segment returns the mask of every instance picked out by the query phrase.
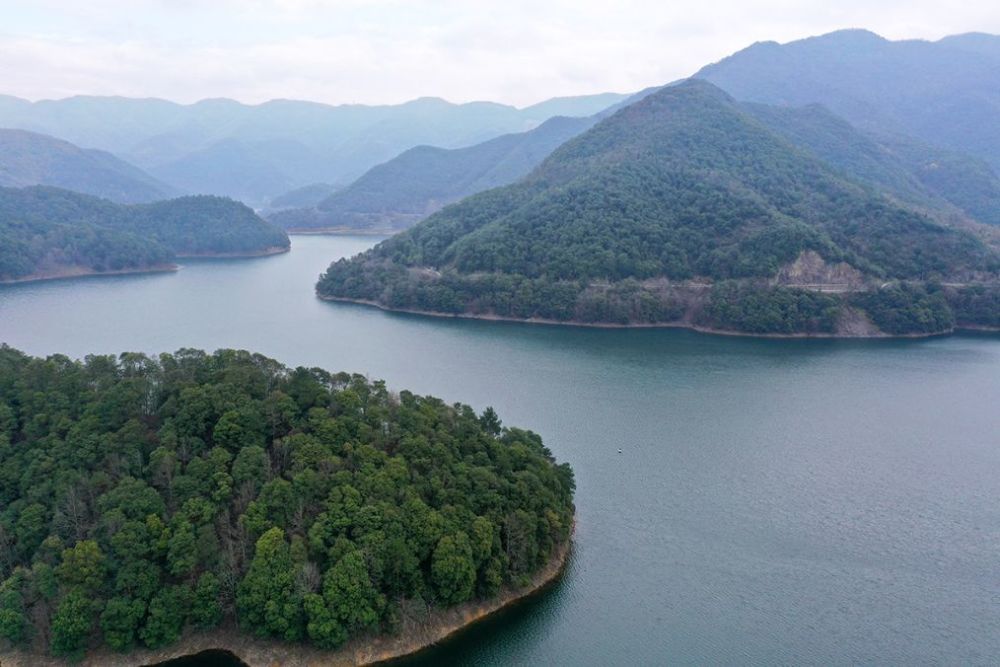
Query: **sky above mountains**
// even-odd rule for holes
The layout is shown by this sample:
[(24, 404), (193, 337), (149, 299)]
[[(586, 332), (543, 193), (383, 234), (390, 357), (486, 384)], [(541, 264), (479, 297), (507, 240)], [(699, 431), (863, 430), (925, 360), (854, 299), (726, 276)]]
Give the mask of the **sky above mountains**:
[(555, 96), (613, 91), (630, 92), (690, 75), (701, 67), (759, 40), (787, 41), (849, 27), (865, 27), (891, 39), (930, 38), (971, 31), (1000, 33), (1000, 2), (943, 3), (939, 0), (841, 0), (685, 0), (681, 2), (625, 0), (425, 0), (88, 0), (0, 0), (0, 92), (31, 99), (58, 98), (78, 94), (160, 97), (183, 102), (226, 96), (250, 103), (281, 97), (333, 103), (395, 103), (422, 96), (438, 96), (458, 102), (486, 99), (522, 106)]

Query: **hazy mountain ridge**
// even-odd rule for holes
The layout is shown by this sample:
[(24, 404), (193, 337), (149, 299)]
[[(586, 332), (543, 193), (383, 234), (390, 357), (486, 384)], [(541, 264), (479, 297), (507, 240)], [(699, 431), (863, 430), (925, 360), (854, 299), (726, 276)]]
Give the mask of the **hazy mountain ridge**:
[(53, 137), (22, 130), (0, 129), (0, 186), (17, 187), (40, 185), (59, 187), (112, 200), (121, 203), (141, 203), (178, 195), (177, 191), (134, 166), (105, 151), (80, 148), (70, 143)]
[(314, 207), (322, 201), (344, 186), (326, 183), (314, 183), (294, 189), (274, 198), (268, 203), (267, 210), (274, 211), (295, 208), (309, 208)]
[[(403, 104), (377, 106), (355, 105), (334, 106), (311, 102), (276, 100), (257, 105), (246, 105), (227, 99), (205, 100), (188, 106), (161, 100), (112, 97), (81, 97), (33, 102), (7, 97), (0, 99), (0, 125), (51, 134), (81, 146), (111, 151), (165, 180), (177, 179), (194, 192), (230, 195), (259, 205), (290, 189), (316, 182), (345, 182), (357, 177), (369, 168), (421, 143), (451, 148), (473, 144), (507, 133), (527, 130), (547, 120), (549, 108), (589, 116), (625, 95), (606, 94), (554, 100), (523, 109), (487, 102), (454, 104), (435, 98), (423, 98)], [(235, 179), (226, 172), (238, 162), (243, 176)], [(268, 152), (276, 146), (284, 147), (278, 156)]]
[(525, 175), (561, 144), (596, 123), (596, 117), (576, 118), (556, 117), (527, 132), (506, 135), (466, 148), (450, 149), (428, 146), (415, 147), (384, 163), (374, 167), (350, 185), (332, 194), (306, 210), (279, 211), (268, 219), (289, 229), (322, 228), (388, 231), (407, 227), (448, 204), (475, 193), (512, 182)]
[[(505, 135), (466, 148), (450, 149), (433, 146), (418, 146), (372, 168), (354, 182), (314, 205), (295, 210), (280, 211), (270, 216), (272, 221), (288, 229), (325, 229), (390, 232), (409, 227), (448, 204), (490, 188), (509, 184), (526, 175), (564, 142), (590, 128), (601, 119), (653, 92), (656, 88), (649, 88), (617, 102), (589, 117), (555, 116), (530, 131)], [(562, 100), (554, 100), (550, 108), (563, 105)], [(616, 96), (605, 96), (609, 101)]]
[(783, 44), (772, 42), (757, 43), (701, 70), (694, 77), (710, 81), (738, 99), (768, 104), (798, 106), (819, 103), (864, 130), (908, 135), (931, 144), (978, 156), (1000, 169), (1000, 59), (996, 45), (1000, 38), (989, 35), (961, 35), (934, 42), (916, 40), (890, 41), (866, 30), (846, 30)]

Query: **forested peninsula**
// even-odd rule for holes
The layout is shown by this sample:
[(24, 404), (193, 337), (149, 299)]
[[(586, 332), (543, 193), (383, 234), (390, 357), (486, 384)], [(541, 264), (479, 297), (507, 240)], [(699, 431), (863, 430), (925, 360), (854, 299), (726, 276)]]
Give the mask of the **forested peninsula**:
[(91, 274), (120, 273), (170, 269), (177, 257), (232, 256), (253, 256), (287, 251), (290, 244), (286, 233), (263, 220), (244, 204), (225, 198), (210, 196), (189, 196), (146, 204), (124, 205), (54, 187), (35, 186), (23, 188), (0, 188), (0, 283)]
[[(333, 263), (316, 285), (320, 298), (368, 303), (388, 309), (444, 315), (614, 326), (685, 326), (709, 331), (780, 336), (868, 336), (941, 334), (959, 327), (1000, 328), (1000, 230), (963, 212), (976, 206), (969, 199), (949, 198), (920, 182), (902, 161), (868, 157), (882, 154), (865, 136), (843, 141), (853, 131), (815, 113), (795, 124), (772, 122), (776, 115), (742, 105), (708, 82), (692, 80), (658, 91), (626, 107), (559, 148), (524, 180), (467, 198), (356, 257)], [(837, 154), (822, 150), (832, 132), (839, 133)], [(851, 165), (864, 165), (868, 180), (845, 170)]]
[(143, 355), (33, 358), (3, 345), (0, 360), (0, 657), (22, 663), (88, 659), (96, 664), (133, 664), (130, 656), (170, 655), (170, 646), (218, 646), (288, 647), (290, 656), (351, 656), (363, 662), (414, 650), (551, 580), (562, 568), (573, 529), (573, 473), (567, 464), (557, 464), (536, 433), (502, 425), (492, 408), (476, 414), (470, 407), (389, 389), (359, 376), (307, 368), (290, 369), (264, 356), (226, 349), (212, 354), (188, 349), (154, 358)]

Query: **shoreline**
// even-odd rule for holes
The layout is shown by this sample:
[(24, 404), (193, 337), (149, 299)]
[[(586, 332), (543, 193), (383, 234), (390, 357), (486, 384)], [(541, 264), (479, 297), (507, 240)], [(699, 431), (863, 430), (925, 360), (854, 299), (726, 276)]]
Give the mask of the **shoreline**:
[(231, 625), (205, 633), (192, 632), (170, 646), (159, 649), (136, 649), (124, 654), (103, 649), (89, 653), (80, 661), (73, 663), (57, 657), (20, 651), (0, 652), (0, 663), (5, 667), (62, 667), (72, 664), (82, 667), (142, 667), (211, 650), (222, 650), (233, 654), (250, 667), (300, 667), (380, 665), (427, 650), (506, 609), (546, 591), (561, 579), (569, 563), (573, 540), (571, 535), (565, 543), (559, 546), (548, 563), (533, 575), (528, 585), (520, 588), (506, 588), (491, 600), (467, 602), (448, 609), (432, 609), (419, 627), (404, 630), (395, 636), (355, 637), (336, 650), (324, 650), (305, 643), (292, 644), (258, 638), (241, 633)]
[(286, 233), (290, 235), (314, 236), (319, 235), (342, 236), (360, 236), (387, 237), (405, 230), (398, 229), (394, 230), (361, 230), (339, 227), (329, 227), (327, 228), (285, 228)]
[(170, 262), (170, 264), (154, 265), (149, 267), (125, 269), (106, 271), (98, 271), (79, 267), (69, 268), (59, 271), (37, 273), (17, 279), (0, 280), (0, 285), (12, 285), (37, 282), (81, 278), (96, 277), (174, 272), (180, 269), (179, 265)]
[[(70, 267), (56, 271), (43, 272), (31, 274), (20, 278), (0, 280), (0, 285), (13, 285), (47, 281), (64, 280), (79, 278), (150, 274), (157, 273), (176, 272), (182, 268), (178, 263), (171, 263), (152, 265), (148, 267), (134, 268), (106, 271), (99, 271), (82, 267)], [(274, 246), (258, 251), (239, 253), (177, 254), (174, 258), (178, 260), (189, 259), (230, 259), (251, 258), (271, 256), (290, 252), (291, 247)]]
[(950, 330), (932, 333), (894, 334), (847, 335), (832, 333), (750, 333), (706, 327), (683, 321), (663, 323), (637, 323), (627, 324), (552, 320), (543, 318), (519, 318), (494, 315), (462, 313), (451, 314), (413, 309), (392, 308), (378, 302), (368, 300), (325, 296), (317, 293), (317, 299), (329, 302), (349, 303), (373, 307), (385, 312), (410, 314), (448, 319), (459, 319), (517, 323), (536, 325), (550, 325), (581, 328), (600, 329), (684, 329), (710, 335), (770, 339), (812, 339), (867, 340), (920, 339), (948, 336), (961, 331), (1000, 332), (1000, 328), (969, 326), (957, 326)]
[(261, 250), (241, 252), (218, 252), (200, 253), (178, 254), (174, 256), (178, 259), (214, 259), (247, 258), (262, 257), (288, 253), (291, 249), (291, 245), (287, 246), (271, 246)]

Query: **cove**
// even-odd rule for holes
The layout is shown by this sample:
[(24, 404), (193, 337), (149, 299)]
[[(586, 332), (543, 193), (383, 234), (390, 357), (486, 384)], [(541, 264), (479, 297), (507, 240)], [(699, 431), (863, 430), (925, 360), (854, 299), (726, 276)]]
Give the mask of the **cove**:
[(236, 656), (228, 651), (220, 650), (209, 650), (192, 655), (186, 656), (149, 666), (150, 667), (247, 667), (247, 665)]
[(578, 482), (576, 543), (564, 578), (547, 593), (483, 622), (406, 664), (883, 663), (991, 663), (1000, 653), (1000, 582), (1000, 336), (968, 334), (939, 339), (860, 341), (725, 338), (677, 330), (598, 330), (420, 317), (321, 301), (312, 294), (316, 278), (333, 258), (356, 253), (376, 242), (371, 238), (295, 236), (291, 253), (248, 260), (183, 260), (178, 272), (0, 286), (0, 340), (32, 354), (156, 352), (184, 347), (252, 349), (290, 364), (363, 373), (391, 385), (483, 408), (492, 404), (508, 423), (537, 430), (559, 459), (572, 463)]

